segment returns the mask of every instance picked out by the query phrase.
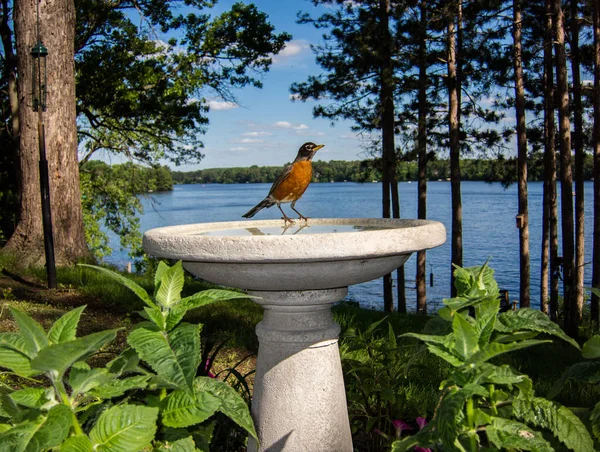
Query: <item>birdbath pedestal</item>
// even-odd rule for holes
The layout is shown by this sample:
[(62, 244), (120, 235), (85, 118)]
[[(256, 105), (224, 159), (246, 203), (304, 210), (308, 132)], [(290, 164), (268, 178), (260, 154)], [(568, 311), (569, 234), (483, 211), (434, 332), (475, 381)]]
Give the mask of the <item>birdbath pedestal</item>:
[(340, 328), (332, 319), (331, 306), (346, 296), (348, 286), (380, 277), (403, 265), (411, 253), (441, 245), (446, 239), (445, 227), (439, 222), (423, 220), (379, 219), (310, 219), (308, 223), (300, 222), (286, 228), (281, 220), (249, 221), (194, 224), (153, 229), (145, 233), (143, 245), (146, 253), (159, 257), (182, 260), (186, 269), (206, 281), (247, 290), (264, 309), (264, 318), (256, 327), (259, 346), (251, 410), (260, 442), (249, 441), (249, 451), (273, 451), (349, 452), (353, 450), (338, 343)]

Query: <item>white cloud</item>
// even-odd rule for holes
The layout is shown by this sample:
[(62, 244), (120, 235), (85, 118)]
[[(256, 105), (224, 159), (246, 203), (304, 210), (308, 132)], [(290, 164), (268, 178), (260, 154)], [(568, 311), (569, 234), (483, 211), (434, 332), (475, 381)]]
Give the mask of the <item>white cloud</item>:
[(245, 151), (250, 150), (246, 147), (231, 147), (230, 150), (233, 151)]
[(292, 124), (290, 122), (284, 121), (279, 121), (274, 124), (274, 126), (277, 128), (287, 129), (292, 128)]
[(284, 48), (276, 55), (271, 56), (274, 64), (283, 63), (287, 62), (301, 56), (306, 53), (310, 50), (310, 46), (308, 42), (304, 40), (292, 40), (286, 44)]
[(223, 101), (211, 100), (208, 103), (211, 110), (227, 110), (234, 109), (239, 107), (236, 103), (227, 101)]
[(230, 142), (235, 143), (245, 144), (258, 143), (262, 143), (263, 141), (264, 140), (249, 138), (243, 138), (241, 139), (236, 139), (230, 140)]
[(302, 130), (306, 130), (310, 128), (306, 125), (304, 124), (300, 124), (296, 126), (293, 126), (293, 129), (298, 131)]
[(248, 132), (242, 133), (242, 136), (256, 137), (263, 136), (271, 136), (272, 134), (271, 132), (267, 132), (261, 131), (263, 132), (254, 131), (256, 132)]
[(295, 101), (299, 101), (301, 100), (301, 96), (298, 94), (290, 94), (289, 97), (290, 100)]

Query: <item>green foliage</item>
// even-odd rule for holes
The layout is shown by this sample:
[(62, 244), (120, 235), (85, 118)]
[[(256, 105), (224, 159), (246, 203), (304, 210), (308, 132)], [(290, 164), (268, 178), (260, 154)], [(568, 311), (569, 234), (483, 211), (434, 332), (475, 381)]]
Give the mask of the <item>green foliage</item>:
[[(539, 450), (554, 450), (542, 433), (548, 431), (568, 448), (580, 452), (593, 450), (593, 442), (585, 426), (571, 411), (557, 403), (535, 396), (531, 379), (506, 365), (497, 366), (489, 361), (501, 354), (547, 342), (536, 338), (540, 334), (558, 337), (579, 348), (578, 344), (570, 339), (542, 313), (524, 309), (499, 314), (499, 291), (491, 269), (485, 266), (470, 268), (456, 268), (455, 273), (457, 292), (457, 298), (445, 300), (437, 325), (442, 334), (420, 334), (410, 333), (403, 335), (424, 341), (429, 351), (448, 362), (454, 369), (441, 385), (441, 394), (434, 417), (426, 427), (414, 436), (395, 443), (394, 450), (405, 450), (415, 444), (426, 447), (438, 444), (449, 450), (475, 451), (482, 447), (502, 449)], [(447, 328), (440, 328), (442, 318)]]
[(148, 321), (140, 323), (126, 339), (130, 347), (104, 367), (91, 368), (85, 360), (100, 351), (117, 336), (118, 329), (97, 332), (81, 337), (75, 335), (84, 306), (68, 312), (56, 321), (47, 332), (27, 314), (11, 307), (11, 313), (19, 328), (17, 333), (0, 333), (0, 366), (21, 377), (45, 376), (51, 385), (17, 388), (0, 386), (0, 451), (47, 450), (58, 447), (63, 451), (88, 451), (99, 450), (128, 452), (141, 450), (152, 445), (158, 450), (205, 450), (212, 438), (211, 418), (219, 411), (256, 438), (256, 433), (247, 405), (242, 397), (224, 382), (200, 376), (200, 325), (180, 321), (188, 310), (220, 300), (245, 297), (241, 294), (224, 290), (211, 290), (182, 298), (181, 293), (184, 284), (183, 269), (180, 262), (171, 267), (161, 262), (156, 273), (154, 292), (151, 296), (145, 289), (119, 274), (100, 267), (93, 267), (129, 288), (145, 302)]

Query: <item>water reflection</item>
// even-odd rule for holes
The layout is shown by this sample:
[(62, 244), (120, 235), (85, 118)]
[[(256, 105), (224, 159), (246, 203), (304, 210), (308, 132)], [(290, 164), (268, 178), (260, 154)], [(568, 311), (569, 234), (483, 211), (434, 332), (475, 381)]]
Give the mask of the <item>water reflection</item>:
[(268, 226), (226, 229), (205, 231), (198, 233), (198, 235), (211, 236), (228, 236), (232, 237), (249, 236), (282, 235), (311, 234), (324, 234), (353, 232), (370, 231), (388, 229), (394, 229), (386, 227), (362, 225), (342, 224), (338, 224), (322, 225), (324, 224), (313, 225), (303, 222), (298, 222), (293, 224), (281, 224), (281, 226)]

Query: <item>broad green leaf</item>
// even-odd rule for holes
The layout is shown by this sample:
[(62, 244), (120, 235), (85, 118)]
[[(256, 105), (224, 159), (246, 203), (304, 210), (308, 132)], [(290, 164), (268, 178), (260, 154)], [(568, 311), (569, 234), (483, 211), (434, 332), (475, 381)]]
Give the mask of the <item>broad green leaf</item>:
[(155, 304), (144, 288), (143, 288), (133, 281), (120, 274), (105, 268), (97, 266), (85, 264), (79, 264), (77, 265), (92, 268), (101, 272), (109, 276), (118, 282), (122, 285), (126, 287), (136, 294), (144, 303), (150, 307), (155, 307)]
[(543, 398), (535, 398), (529, 403), (521, 399), (516, 399), (513, 403), (514, 412), (517, 417), (528, 424), (548, 429), (564, 444), (570, 449), (576, 452), (585, 452), (594, 450), (593, 441), (585, 426), (576, 415), (567, 408), (561, 405)]
[(397, 346), (396, 335), (391, 324), (392, 323), (388, 323), (388, 342), (391, 349), (395, 349)]
[(172, 442), (167, 442), (164, 446), (154, 450), (154, 452), (196, 452), (197, 450), (193, 439), (191, 436)]
[(495, 314), (485, 314), (487, 315), (477, 316), (477, 320), (474, 326), (477, 335), (479, 348), (490, 342), (491, 337), (494, 330), (494, 327), (497, 315)]
[(22, 423), (0, 435), (0, 452), (6, 452), (39, 451), (57, 446), (65, 439), (71, 427), (72, 421), (72, 413), (67, 406), (62, 404), (54, 406), (49, 412), (47, 416), (40, 416), (34, 420)]
[(149, 445), (153, 439), (156, 431), (156, 423), (158, 416), (158, 408), (153, 408), (134, 405), (117, 405), (103, 412), (90, 432), (89, 436), (95, 451), (124, 452), (136, 452)]
[(86, 306), (82, 306), (66, 313), (55, 322), (48, 333), (48, 338), (51, 344), (53, 344), (70, 341), (75, 339), (78, 324), (82, 313)]
[(27, 342), (24, 338), (20, 333), (15, 333), (7, 332), (5, 333), (0, 333), (0, 347), (3, 347), (14, 350), (30, 358), (34, 358), (34, 354), (29, 350)]
[(204, 421), (214, 414), (221, 406), (220, 400), (208, 392), (200, 392), (190, 395), (182, 390), (175, 390), (163, 399), (161, 412), (162, 418), (162, 422), (165, 426), (177, 428), (187, 427)]
[(49, 372), (56, 371), (60, 377), (74, 363), (78, 361), (83, 360), (91, 355), (113, 340), (120, 329), (113, 329), (95, 333), (67, 342), (50, 345), (39, 352), (35, 359), (31, 361), (32, 368), (45, 372)]
[(495, 319), (500, 310), (500, 300), (497, 298), (492, 298), (477, 304), (474, 306), (476, 318), (479, 320), (485, 317), (493, 317)]
[(440, 344), (446, 347), (453, 347), (454, 337), (451, 333), (445, 336), (414, 333), (406, 333), (401, 335), (401, 337), (410, 337), (418, 339), (427, 343), (431, 343)]
[(527, 377), (524, 375), (518, 373), (509, 366), (507, 365), (497, 366), (487, 363), (479, 365), (480, 378), (479, 376), (476, 381), (480, 384), (510, 385), (522, 383)]
[(529, 331), (535, 331), (553, 335), (566, 341), (578, 349), (580, 348), (577, 342), (571, 338), (556, 324), (549, 319), (547, 315), (540, 311), (527, 308), (523, 308), (515, 311), (508, 311), (499, 315), (495, 327), (497, 331), (507, 333), (516, 332), (520, 330)]
[(48, 339), (41, 325), (25, 313), (13, 307), (9, 307), (12, 315), (19, 327), (20, 333), (24, 340), (28, 356), (32, 358), (36, 356), (37, 352), (48, 345)]
[(157, 374), (163, 379), (191, 395), (193, 391), (193, 382), (200, 359), (200, 326), (184, 323), (167, 334), (162, 331), (155, 331), (145, 328), (139, 328), (130, 333), (127, 340), (130, 346), (136, 350), (142, 360), (148, 363)]
[(463, 411), (466, 399), (466, 394), (462, 392), (457, 388), (452, 388), (445, 394), (438, 405), (436, 417), (437, 421), (437, 425), (442, 443), (446, 447), (452, 448), (460, 432), (460, 425), (464, 417)]
[(109, 374), (108, 369), (104, 368), (93, 368), (93, 369), (82, 367), (73, 366), (69, 374), (69, 383), (72, 389), (72, 399), (76, 398), (78, 394), (86, 393), (96, 387), (107, 382), (111, 377)]
[(166, 320), (161, 309), (158, 307), (144, 307), (144, 311), (147, 313), (147, 318), (153, 322), (159, 329), (164, 331), (167, 330), (166, 325)]
[(0, 385), (0, 416), (7, 418), (13, 418), (17, 416), (22, 409), (18, 407), (10, 396), (14, 391), (9, 387), (4, 385)]
[(47, 390), (44, 388), (27, 388), (15, 391), (10, 394), (11, 399), (17, 404), (30, 408), (38, 408), (45, 404), (49, 400), (47, 396)]
[(170, 307), (176, 304), (181, 298), (181, 294), (184, 284), (184, 273), (181, 261), (179, 261), (174, 265), (162, 273), (160, 286), (156, 295), (156, 299), (161, 306)]
[(600, 357), (600, 335), (595, 335), (589, 339), (583, 346), (582, 353), (583, 357), (587, 359), (595, 359)]
[(446, 349), (445, 349), (431, 343), (427, 345), (428, 350), (432, 353), (443, 359), (452, 365), (456, 367), (460, 367), (460, 366), (464, 365), (464, 361), (459, 358)]
[(540, 333), (536, 331), (527, 331), (507, 333), (500, 333), (496, 330), (493, 334), (492, 341), (500, 343), (511, 343), (531, 339), (537, 337)]
[(247, 431), (251, 435), (258, 440), (254, 425), (248, 406), (242, 397), (232, 388), (224, 382), (212, 378), (204, 377), (198, 377), (195, 381), (196, 392), (202, 391), (206, 391), (215, 397), (220, 400), (221, 405), (219, 410)]
[(229, 290), (219, 289), (209, 289), (197, 293), (188, 297), (181, 299), (179, 305), (185, 307), (186, 310), (190, 310), (196, 308), (218, 301), (225, 301), (235, 299), (244, 299), (253, 298), (246, 294)]
[(124, 351), (116, 358), (108, 363), (107, 367), (111, 373), (120, 375), (124, 373), (136, 372), (138, 368), (140, 359), (136, 351), (132, 348), (129, 348)]
[(16, 374), (23, 377), (31, 377), (42, 373), (33, 369), (32, 370), (30, 358), (20, 352), (0, 346), (0, 368), (5, 368), (9, 369)]
[(154, 280), (155, 292), (155, 297), (158, 290), (164, 274), (169, 268), (169, 267), (164, 261), (160, 261), (157, 267), (155, 274)]
[(139, 375), (121, 379), (115, 379), (107, 383), (95, 387), (89, 391), (89, 395), (104, 399), (107, 399), (122, 396), (126, 392), (135, 389), (143, 389), (147, 387), (148, 381), (151, 377), (150, 375)]
[(453, 328), (455, 343), (454, 347), (458, 355), (465, 360), (467, 359), (479, 349), (478, 342), (478, 335), (474, 328), (467, 320), (460, 316), (455, 316), (453, 320)]
[(540, 344), (551, 342), (547, 340), (529, 340), (513, 343), (508, 343), (506, 344), (494, 342), (485, 345), (476, 353), (467, 360), (466, 364), (471, 365), (478, 365), (483, 363), (496, 356), (519, 349), (525, 348)]
[(600, 440), (600, 402), (598, 402), (594, 407), (590, 416), (590, 422), (592, 427), (592, 431), (597, 440)]
[(545, 440), (541, 434), (532, 430), (524, 424), (507, 419), (494, 417), (485, 430), (488, 440), (496, 447), (501, 450), (517, 449), (518, 450), (527, 450), (539, 452), (554, 452), (552, 446)]
[(178, 324), (179, 324), (185, 315), (188, 310), (180, 304), (179, 304), (170, 309), (165, 320), (165, 327), (166, 331), (170, 331), (172, 329)]
[(62, 444), (60, 448), (60, 452), (93, 452), (93, 446), (91, 440), (85, 435), (78, 435), (67, 438)]
[(590, 384), (596, 384), (600, 383), (600, 362), (596, 361), (586, 361), (578, 363), (571, 366), (562, 374), (560, 379), (554, 384), (546, 398), (552, 399), (557, 396), (561, 391), (567, 381), (572, 380), (584, 382)]

